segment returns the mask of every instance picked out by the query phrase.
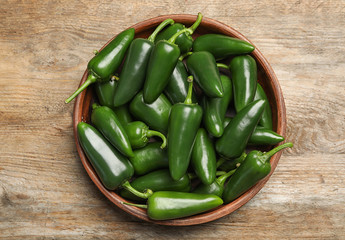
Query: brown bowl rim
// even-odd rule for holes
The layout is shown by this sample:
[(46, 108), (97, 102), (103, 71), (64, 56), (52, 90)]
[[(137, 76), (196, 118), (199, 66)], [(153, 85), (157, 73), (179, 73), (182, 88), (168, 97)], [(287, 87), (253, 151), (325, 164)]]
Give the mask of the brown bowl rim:
[[(159, 221), (152, 220), (146, 215), (146, 210), (136, 207), (122, 204), (125, 199), (113, 192), (106, 189), (101, 183), (83, 151), (79, 143), (77, 135), (77, 125), (82, 119), (83, 106), (84, 102), (90, 101), (90, 94), (86, 95), (87, 91), (83, 91), (75, 100), (73, 118), (73, 126), (74, 134), (77, 150), (83, 165), (89, 176), (101, 192), (112, 202), (118, 207), (126, 212), (143, 220), (161, 225), (180, 226), (186, 226), (206, 223), (220, 218), (233, 212), (245, 204), (259, 192), (268, 180), (274, 171), (278, 163), (281, 153), (280, 151), (271, 158), (271, 162), (272, 168), (270, 174), (234, 201), (219, 207), (211, 211), (193, 216), (179, 219)], [(205, 17), (204, 16), (201, 25), (206, 25), (215, 29), (220, 29), (223, 34), (233, 36), (251, 43), (255, 46), (255, 50), (251, 54), (262, 67), (267, 74), (267, 77), (271, 84), (277, 107), (277, 127), (276, 132), (284, 137), (286, 133), (286, 110), (282, 91), (277, 78), (271, 66), (263, 55), (253, 43), (243, 35), (233, 28), (219, 21)], [(136, 32), (140, 31), (144, 31), (157, 25), (166, 18), (171, 18), (178, 22), (187, 24), (191, 24), (196, 20), (196, 15), (186, 14), (173, 14), (171, 15), (162, 15), (149, 19), (143, 21), (132, 26)], [(86, 68), (79, 86), (86, 81), (88, 73)], [(116, 35), (101, 48), (103, 49)]]

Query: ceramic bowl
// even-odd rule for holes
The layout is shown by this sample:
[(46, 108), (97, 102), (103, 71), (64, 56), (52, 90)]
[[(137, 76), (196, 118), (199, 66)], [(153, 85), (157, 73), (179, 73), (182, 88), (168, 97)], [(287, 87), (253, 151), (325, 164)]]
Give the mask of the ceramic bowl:
[[(75, 140), (78, 152), (83, 165), (91, 179), (103, 194), (118, 207), (126, 212), (143, 220), (157, 224), (179, 226), (194, 225), (209, 222), (220, 218), (233, 212), (245, 204), (258, 193), (268, 180), (275, 169), (281, 156), (281, 152), (274, 155), (271, 159), (272, 170), (270, 174), (234, 201), (207, 212), (193, 216), (179, 219), (160, 221), (155, 221), (148, 218), (146, 210), (136, 207), (122, 204), (121, 201), (127, 201), (113, 191), (109, 191), (103, 186), (83, 151), (78, 141), (77, 134), (77, 124), (81, 121), (90, 122), (90, 106), (94, 97), (92, 90), (89, 88), (80, 94), (76, 99), (74, 107), (73, 124)], [(285, 136), (286, 128), (286, 111), (282, 92), (278, 81), (272, 68), (269, 63), (256, 46), (251, 55), (256, 60), (258, 71), (258, 81), (264, 89), (267, 95), (272, 110), (273, 120), (273, 128), (280, 135)], [(196, 19), (196, 15), (191, 15), (178, 14), (174, 15), (168, 15), (160, 16), (143, 21), (132, 26), (135, 30), (135, 37), (148, 37), (159, 23), (168, 18), (172, 18), (177, 22), (182, 23), (187, 26), (191, 26)], [(256, 45), (240, 33), (231, 27), (216, 20), (204, 17), (200, 25), (193, 35), (193, 38), (206, 33), (218, 33), (241, 39), (249, 42), (254, 46)], [(85, 82), (88, 74), (86, 69), (79, 85)], [(110, 39), (106, 46), (112, 39)]]

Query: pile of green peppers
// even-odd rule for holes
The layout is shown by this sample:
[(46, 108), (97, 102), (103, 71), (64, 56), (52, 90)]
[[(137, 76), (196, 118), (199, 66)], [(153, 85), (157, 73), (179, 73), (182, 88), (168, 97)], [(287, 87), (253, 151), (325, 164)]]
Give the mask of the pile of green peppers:
[[(285, 139), (274, 131), (270, 103), (262, 85), (258, 83), (256, 60), (250, 55), (255, 48), (248, 42), (220, 34), (205, 34), (193, 39), (193, 33), (201, 23), (203, 15), (199, 13), (194, 24), (188, 27), (171, 19), (164, 20), (147, 39), (135, 38), (135, 31), (131, 28), (125, 30), (116, 36), (104, 49), (98, 52), (88, 63), (88, 79), (65, 103), (70, 101), (88, 86), (92, 87), (96, 96), (95, 101), (92, 105), (90, 123), (80, 122), (77, 128), (78, 140), (104, 187), (121, 195), (124, 199), (123, 203), (147, 209), (148, 217), (154, 220), (163, 220), (181, 218), (205, 212), (235, 200), (269, 174), (271, 170), (270, 159), (274, 154), (283, 149), (292, 146), (290, 142), (281, 144)], [(267, 152), (259, 151), (263, 147), (272, 149)]]

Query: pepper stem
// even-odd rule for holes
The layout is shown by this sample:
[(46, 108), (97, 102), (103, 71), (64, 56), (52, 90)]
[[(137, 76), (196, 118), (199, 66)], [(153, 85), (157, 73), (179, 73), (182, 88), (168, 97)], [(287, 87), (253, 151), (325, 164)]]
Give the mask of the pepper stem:
[(193, 34), (193, 31), (191, 29), (187, 28), (183, 29), (176, 33), (168, 40), (167, 41), (172, 44), (174, 44), (178, 36), (181, 35), (181, 34), (186, 32), (191, 35)]
[(220, 68), (224, 68), (228, 70), (229, 70), (229, 66), (225, 64), (221, 63), (217, 63), (217, 67)]
[(223, 158), (221, 158), (217, 161), (216, 166), (218, 169), (226, 160)]
[(263, 155), (265, 159), (263, 160), (268, 161), (269, 161), (272, 156), (276, 153), (288, 147), (293, 147), (293, 143), (289, 142), (287, 143), (283, 143), (285, 144), (280, 145), (266, 153), (263, 154)]
[(189, 82), (189, 86), (188, 91), (186, 98), (184, 102), (184, 104), (190, 104), (194, 103), (192, 101), (193, 85), (193, 76), (188, 76), (187, 81)]
[(97, 77), (92, 74), (89, 74), (87, 80), (83, 83), (81, 87), (76, 90), (70, 97), (65, 100), (65, 102), (66, 104), (73, 100), (73, 99), (85, 89), (91, 84), (96, 82), (97, 81)]
[(150, 137), (157, 136), (161, 138), (163, 142), (161, 146), (160, 147), (161, 149), (165, 148), (167, 143), (166, 141), (166, 137), (161, 133), (157, 131), (151, 130), (147, 130), (146, 135), (148, 137)]
[(188, 52), (184, 54), (179, 57), (179, 61), (183, 61), (184, 58), (189, 56), (194, 52)]
[(159, 24), (157, 28), (154, 31), (148, 38), (148, 39), (150, 42), (154, 42), (157, 35), (160, 31), (168, 25), (170, 25), (174, 24), (174, 20), (172, 19), (167, 19), (165, 20)]
[(230, 171), (223, 175), (222, 175), (216, 179), (217, 183), (222, 187), (224, 186), (225, 182), (227, 179), (228, 178), (237, 170), (235, 169), (234, 169)]
[(95, 109), (101, 106), (102, 105), (100, 105), (97, 103), (93, 103), (92, 105), (92, 109)]
[(126, 202), (121, 202), (122, 204), (127, 205), (133, 206), (141, 208), (147, 209), (147, 205), (141, 204), (137, 204)]
[(197, 16), (197, 19), (191, 27), (188, 28), (190, 29), (194, 32), (200, 24), (202, 20), (203, 16), (200, 12), (199, 12)]
[(124, 188), (130, 192), (138, 197), (145, 199), (146, 199), (153, 194), (152, 190), (151, 189), (147, 189), (144, 193), (139, 191), (132, 187), (130, 183), (128, 182), (130, 181), (127, 181), (123, 183), (122, 186)]

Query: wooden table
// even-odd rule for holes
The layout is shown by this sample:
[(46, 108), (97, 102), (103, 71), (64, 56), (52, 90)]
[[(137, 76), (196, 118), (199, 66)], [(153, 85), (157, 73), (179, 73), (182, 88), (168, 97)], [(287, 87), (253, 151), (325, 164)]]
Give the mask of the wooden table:
[[(345, 29), (345, 1), (328, 1), (324, 0), (308, 1), (280, 1), (266, 0), (254, 2), (249, 0), (237, 1), (137, 1), (133, 0), (121, 1), (17, 1), (1, 1), (0, 12), (0, 190), (0, 237), (7, 239), (242, 239), (345, 239), (345, 89)], [(101, 194), (88, 177), (77, 154), (72, 131), (72, 120), (73, 104), (66, 105), (64, 101), (76, 88), (94, 49), (98, 49), (116, 33), (140, 21), (159, 15), (175, 13), (196, 14), (200, 11), (207, 17), (221, 21), (235, 28), (255, 43), (271, 64), (279, 80), (284, 94), (287, 111), (287, 139), (295, 144), (295, 148), (284, 151), (276, 170), (264, 188), (247, 204), (232, 214), (210, 223), (188, 227), (168, 227), (155, 225), (141, 221), (120, 210)]]

